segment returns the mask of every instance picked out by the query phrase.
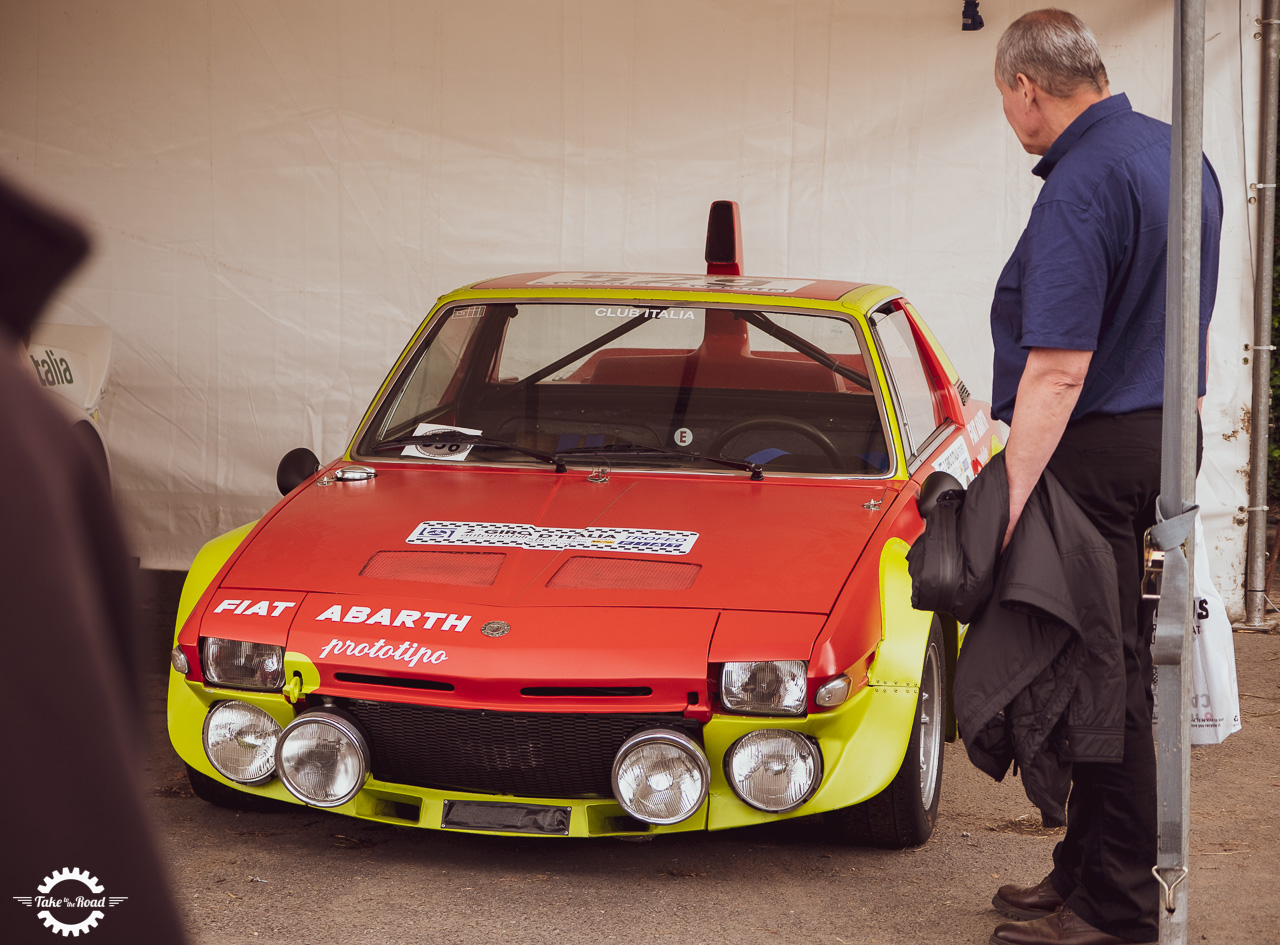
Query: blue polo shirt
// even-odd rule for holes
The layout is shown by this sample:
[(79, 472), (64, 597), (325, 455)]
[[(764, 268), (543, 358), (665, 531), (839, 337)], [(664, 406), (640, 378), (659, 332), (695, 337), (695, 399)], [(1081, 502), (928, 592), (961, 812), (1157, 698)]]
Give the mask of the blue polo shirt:
[[(997, 284), (991, 314), (994, 355), (992, 416), (1009, 422), (1029, 349), (1037, 347), (1094, 351), (1072, 419), (1094, 414), (1114, 415), (1163, 405), (1165, 298), (1171, 138), (1171, 126), (1133, 111), (1125, 94), (1117, 94), (1091, 105), (1058, 137), (1032, 171), (1045, 180), (1026, 227)], [(1206, 158), (1202, 190), (1199, 393), (1205, 393), (1205, 344), (1216, 291), (1223, 202), (1217, 177)]]

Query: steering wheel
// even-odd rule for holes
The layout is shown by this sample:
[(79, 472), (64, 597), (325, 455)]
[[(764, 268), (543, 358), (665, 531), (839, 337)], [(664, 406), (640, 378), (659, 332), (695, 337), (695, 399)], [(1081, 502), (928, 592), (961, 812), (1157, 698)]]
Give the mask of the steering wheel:
[(799, 433), (818, 446), (835, 469), (845, 469), (843, 460), (836, 447), (826, 435), (812, 424), (794, 418), (777, 416), (771, 417), (766, 416), (741, 420), (724, 429), (707, 447), (706, 454), (719, 456), (724, 447), (740, 434), (759, 429), (781, 429)]

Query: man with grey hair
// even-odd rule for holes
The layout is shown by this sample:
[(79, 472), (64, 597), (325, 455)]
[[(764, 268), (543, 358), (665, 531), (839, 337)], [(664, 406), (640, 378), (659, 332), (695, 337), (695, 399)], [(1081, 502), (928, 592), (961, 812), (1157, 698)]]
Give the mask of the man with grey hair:
[[(1055, 848), (1051, 873), (1032, 887), (1002, 886), (992, 905), (1015, 920), (995, 928), (992, 945), (1116, 945), (1157, 940), (1156, 773), (1152, 726), (1150, 627), (1140, 619), (1140, 553), (1142, 533), (1153, 523), (1160, 476), (1164, 354), (1163, 346), (1171, 138), (1169, 125), (1134, 112), (1124, 94), (1112, 95), (1095, 37), (1076, 16), (1051, 8), (1026, 14), (1009, 26), (998, 44), (995, 75), (1006, 118), (1026, 152), (1041, 157), (1032, 172), (1045, 180), (1025, 230), (997, 282), (991, 316), (994, 353), (992, 415), (1011, 426), (1005, 454), (1010, 494), (1006, 545), (1043, 470), (1051, 470), (1111, 546), (1116, 561), (1125, 671), (1123, 740), (1097, 732), (1058, 747), (1073, 764), (1066, 836)], [(1204, 162), (1199, 394), (1205, 391), (1205, 342), (1216, 289), (1223, 197), (1208, 161)]]

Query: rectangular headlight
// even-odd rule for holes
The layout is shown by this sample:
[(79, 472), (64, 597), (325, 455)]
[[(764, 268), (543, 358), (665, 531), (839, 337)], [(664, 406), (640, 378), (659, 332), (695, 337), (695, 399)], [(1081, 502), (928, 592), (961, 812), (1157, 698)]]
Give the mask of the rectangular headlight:
[(725, 663), (721, 675), (721, 703), (730, 711), (748, 714), (782, 716), (804, 715), (806, 708), (806, 682), (807, 662), (802, 660), (783, 660), (779, 661), (734, 662)]
[(276, 691), (282, 689), (284, 680), (283, 654), (285, 647), (218, 638), (204, 637), (200, 639), (201, 662), (206, 681), (216, 685), (247, 690)]

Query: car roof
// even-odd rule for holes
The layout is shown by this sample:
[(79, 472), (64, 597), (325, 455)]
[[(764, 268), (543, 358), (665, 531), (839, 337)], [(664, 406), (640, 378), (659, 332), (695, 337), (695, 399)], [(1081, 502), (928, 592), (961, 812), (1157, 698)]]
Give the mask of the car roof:
[(885, 287), (849, 281), (698, 274), (546, 271), (509, 275), (480, 282), (469, 287), (474, 290), (526, 290), (540, 293), (571, 289), (577, 293), (587, 290), (660, 292), (666, 289), (697, 293), (740, 294), (755, 298), (763, 296), (799, 300), (838, 302), (853, 293), (864, 297), (868, 289), (893, 292)]

